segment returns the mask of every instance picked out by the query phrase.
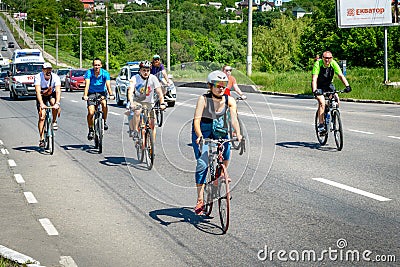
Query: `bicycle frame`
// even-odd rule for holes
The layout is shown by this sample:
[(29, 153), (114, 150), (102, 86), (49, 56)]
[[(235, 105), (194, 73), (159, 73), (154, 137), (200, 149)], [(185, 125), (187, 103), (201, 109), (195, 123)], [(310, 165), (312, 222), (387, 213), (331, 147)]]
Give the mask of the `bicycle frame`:
[(146, 153), (146, 161), (147, 167), (150, 171), (154, 162), (154, 145), (153, 134), (152, 130), (150, 126), (149, 108), (142, 106), (140, 115), (139, 120), (139, 138), (135, 142), (135, 146), (137, 150), (137, 154), (139, 162), (143, 162)]
[(49, 103), (46, 103), (47, 107), (45, 108), (46, 110), (45, 121), (43, 129), (44, 133), (45, 147), (45, 149), (49, 150), (49, 152), (52, 156), (54, 152), (54, 132), (52, 120), (52, 111), (53, 107), (50, 106)]
[(104, 125), (104, 119), (101, 102), (106, 98), (100, 94), (96, 93), (94, 97), (89, 99), (90, 100), (95, 102), (94, 124), (94, 128), (95, 136), (94, 135), (95, 148), (98, 148), (100, 154), (102, 153), (103, 145)]

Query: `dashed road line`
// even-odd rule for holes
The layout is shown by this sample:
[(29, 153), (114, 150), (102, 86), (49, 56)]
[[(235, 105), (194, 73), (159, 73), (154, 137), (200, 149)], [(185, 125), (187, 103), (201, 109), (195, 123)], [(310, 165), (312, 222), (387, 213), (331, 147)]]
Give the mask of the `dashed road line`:
[(2, 140), (0, 140), (0, 145), (3, 145), (4, 144)]
[(39, 221), (43, 228), (44, 228), (48, 235), (52, 236), (59, 235), (58, 231), (56, 229), (49, 219), (47, 218), (42, 218), (44, 219), (39, 219)]
[(8, 163), (10, 167), (13, 167), (17, 166), (17, 165), (14, 160), (10, 159), (9, 158)]
[(391, 199), (378, 195), (362, 190), (346, 185), (336, 182), (323, 178), (313, 178), (313, 180), (321, 182), (338, 188), (342, 189), (361, 195), (380, 201), (390, 201)]
[(110, 114), (120, 116), (121, 114), (115, 112), (109, 111), (108, 114)]
[(396, 136), (387, 136), (390, 138), (396, 139), (400, 139), (400, 137)]
[(25, 181), (22, 176), (21, 174), (14, 174), (15, 179), (18, 184), (26, 183), (25, 182)]
[(352, 132), (367, 134), (369, 135), (373, 135), (375, 133), (370, 132), (357, 130), (351, 129), (348, 130)]
[(9, 151), (7, 149), (3, 148), (1, 148), (1, 153), (5, 155), (9, 154)]
[(27, 201), (29, 204), (33, 204), (38, 203), (37, 199), (35, 197), (32, 192), (24, 192), (25, 197)]
[(74, 100), (69, 100), (74, 103), (78, 103), (80, 101)]
[(380, 116), (386, 117), (399, 118), (400, 118), (400, 116), (396, 115), (382, 115)]

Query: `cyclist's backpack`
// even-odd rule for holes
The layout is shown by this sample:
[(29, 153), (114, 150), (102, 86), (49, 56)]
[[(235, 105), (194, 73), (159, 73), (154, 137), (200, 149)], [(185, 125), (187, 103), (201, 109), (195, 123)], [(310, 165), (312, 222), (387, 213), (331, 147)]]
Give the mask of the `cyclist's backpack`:
[[(227, 114), (228, 110), (228, 96), (226, 95), (224, 95), (225, 99), (225, 111), (223, 115), (218, 118), (213, 119), (212, 132), (215, 138), (223, 138), (227, 136), (228, 134)], [(211, 108), (215, 115), (214, 105), (211, 105)]]

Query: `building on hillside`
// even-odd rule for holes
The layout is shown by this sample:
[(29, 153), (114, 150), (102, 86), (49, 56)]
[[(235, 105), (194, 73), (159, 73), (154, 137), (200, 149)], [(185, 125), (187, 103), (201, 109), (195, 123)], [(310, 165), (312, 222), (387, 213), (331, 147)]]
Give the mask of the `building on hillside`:
[(79, 0), (83, 3), (84, 7), (84, 10), (88, 12), (93, 12), (94, 10), (94, 5), (95, 7), (94, 0)]
[(259, 12), (265, 12), (273, 10), (275, 8), (275, 4), (272, 2), (271, 2), (266, 1), (262, 3), (257, 7)]
[(222, 3), (218, 2), (208, 2), (207, 6), (208, 5), (209, 6), (213, 6), (217, 9), (218, 9), (222, 7)]
[(293, 8), (292, 13), (297, 19), (302, 17), (306, 14), (308, 13), (303, 9), (302, 8), (297, 6), (298, 7)]
[(126, 5), (124, 4), (119, 4), (115, 3), (114, 2), (113, 7), (117, 14), (118, 13), (123, 13), (123, 11)]
[(143, 0), (128, 0), (127, 3), (128, 4), (133, 4), (131, 3), (137, 4), (141, 6), (148, 6), (148, 5), (147, 1)]

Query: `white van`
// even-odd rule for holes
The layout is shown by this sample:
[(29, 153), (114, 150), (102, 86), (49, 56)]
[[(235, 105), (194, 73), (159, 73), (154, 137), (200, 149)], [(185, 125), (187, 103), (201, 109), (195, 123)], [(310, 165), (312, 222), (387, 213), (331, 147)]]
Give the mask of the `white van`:
[(3, 41), (7, 41), (7, 35), (3, 35), (2, 38)]

